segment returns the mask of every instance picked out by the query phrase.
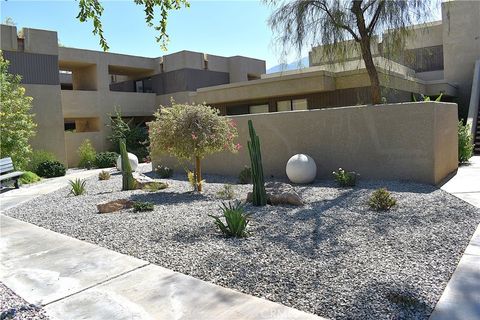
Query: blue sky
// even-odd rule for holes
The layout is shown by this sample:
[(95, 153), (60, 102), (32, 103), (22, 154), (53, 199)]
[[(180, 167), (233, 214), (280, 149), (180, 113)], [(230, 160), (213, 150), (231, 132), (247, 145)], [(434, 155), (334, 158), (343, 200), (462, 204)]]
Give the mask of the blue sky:
[[(118, 0), (116, 1), (104, 1), (103, 27), (111, 52), (153, 57), (182, 50), (190, 50), (225, 56), (242, 55), (267, 60), (267, 68), (280, 64), (280, 57), (272, 42), (273, 35), (266, 22), (272, 9), (257, 1), (202, 1), (190, 0), (191, 7), (170, 13), (168, 21), (168, 31), (171, 41), (166, 52), (162, 51), (155, 39), (156, 32), (145, 24), (142, 7), (134, 5), (133, 0)], [(78, 6), (77, 1), (44, 1), (0, 0), (1, 18), (2, 23), (8, 16), (12, 18), (19, 27), (30, 27), (57, 31), (60, 42), (65, 46), (96, 50), (101, 50), (98, 44), (98, 38), (91, 33), (92, 27), (91, 22), (82, 23), (77, 20)], [(292, 53), (290, 61), (297, 57), (297, 53)]]

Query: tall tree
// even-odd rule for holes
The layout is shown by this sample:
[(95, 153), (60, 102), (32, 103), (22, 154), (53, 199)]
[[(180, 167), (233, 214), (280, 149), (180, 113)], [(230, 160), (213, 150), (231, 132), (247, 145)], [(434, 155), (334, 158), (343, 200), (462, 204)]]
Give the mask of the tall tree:
[[(154, 28), (159, 34), (155, 40), (161, 44), (162, 49), (166, 50), (166, 47), (169, 41), (169, 37), (167, 33), (167, 22), (169, 10), (177, 10), (183, 7), (189, 7), (189, 3), (188, 0), (133, 0), (135, 4), (143, 6), (145, 14), (145, 19), (148, 26)], [(76, 18), (83, 22), (92, 20), (93, 26), (93, 34), (99, 36), (99, 43), (104, 51), (108, 51), (109, 47), (106, 38), (104, 37), (103, 28), (101, 17), (104, 10), (100, 0), (79, 0), (79, 12)], [(160, 18), (157, 23), (154, 22), (155, 18), (155, 9), (160, 10)]]
[[(387, 30), (395, 30), (389, 32), (389, 40), (382, 43), (384, 53), (391, 54), (398, 52), (405, 47), (405, 42), (411, 31), (410, 25), (423, 21), (430, 16), (432, 2), (423, 0), (298, 0), (290, 1), (264, 0), (275, 8), (269, 19), (269, 25), (277, 35), (277, 39), (286, 53), (292, 46), (300, 52), (306, 45), (315, 44), (323, 44), (323, 55), (330, 60), (344, 61), (352, 49), (359, 48), (369, 76), (371, 86), (372, 102), (377, 105), (382, 101), (379, 77), (373, 59), (371, 47), (373, 38)], [(352, 40), (356, 45), (352, 46)]]
[(20, 169), (24, 168), (28, 161), (29, 156), (32, 150), (29, 141), (35, 134), (36, 125), (34, 121), (34, 115), (30, 113), (32, 106), (32, 98), (25, 95), (25, 90), (20, 84), (21, 76), (10, 74), (8, 71), (8, 61), (4, 59), (0, 50), (0, 83), (1, 87), (0, 92), (0, 157), (11, 157), (16, 168)]

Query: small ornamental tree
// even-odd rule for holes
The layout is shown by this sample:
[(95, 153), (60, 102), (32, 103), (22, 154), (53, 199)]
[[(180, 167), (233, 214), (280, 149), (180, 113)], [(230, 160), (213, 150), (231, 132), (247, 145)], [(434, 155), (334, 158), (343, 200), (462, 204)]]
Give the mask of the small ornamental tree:
[(32, 98), (25, 95), (25, 88), (20, 85), (21, 77), (18, 75), (13, 75), (8, 72), (8, 68), (9, 62), (3, 58), (0, 50), (0, 82), (1, 86), (0, 93), (0, 155), (2, 158), (7, 157), (11, 157), (16, 169), (25, 169), (32, 151), (29, 141), (35, 134), (36, 124), (34, 121), (34, 115), (30, 113), (32, 106)]
[(151, 148), (151, 153), (166, 153), (174, 156), (179, 159), (195, 161), (195, 170), (196, 190), (202, 192), (201, 159), (210, 154), (223, 151), (227, 151), (236, 152), (240, 148), (240, 144), (235, 144), (234, 140), (237, 136), (237, 130), (234, 122), (228, 118), (220, 116), (218, 110), (206, 105), (184, 104), (177, 104), (172, 100), (172, 107), (161, 107), (159, 111), (155, 114), (156, 120), (149, 124), (149, 129)]

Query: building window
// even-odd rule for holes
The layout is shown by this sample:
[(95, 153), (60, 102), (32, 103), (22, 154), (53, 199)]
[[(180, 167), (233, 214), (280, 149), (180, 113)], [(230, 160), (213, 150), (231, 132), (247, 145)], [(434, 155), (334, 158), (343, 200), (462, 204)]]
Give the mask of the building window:
[(65, 118), (64, 121), (64, 130), (68, 132), (73, 132), (77, 133), (84, 132), (96, 132), (100, 131), (100, 121), (98, 117), (93, 117), (95, 118)]
[(208, 55), (204, 53), (203, 58), (203, 66), (205, 70), (208, 70)]
[(308, 108), (307, 99), (295, 99), (297, 100), (292, 100), (292, 110), (308, 110)]
[(292, 101), (290, 100), (285, 100), (283, 101), (278, 101), (277, 104), (277, 112), (287, 111), (291, 111), (292, 109)]
[(267, 104), (264, 104), (260, 105), (255, 105), (249, 106), (249, 112), (250, 114), (261, 113), (268, 113), (269, 111), (269, 105)]
[(143, 81), (141, 80), (137, 80), (139, 81), (135, 81), (135, 92), (143, 92)]
[(257, 74), (252, 74), (248, 73), (247, 75), (247, 79), (248, 81), (257, 80), (261, 79), (261, 76)]

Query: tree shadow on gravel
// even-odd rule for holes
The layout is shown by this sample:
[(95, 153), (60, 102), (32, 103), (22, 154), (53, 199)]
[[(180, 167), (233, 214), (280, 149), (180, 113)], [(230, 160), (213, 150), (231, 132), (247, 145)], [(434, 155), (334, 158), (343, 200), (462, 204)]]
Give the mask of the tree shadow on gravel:
[[(354, 247), (345, 244), (340, 247), (338, 239), (343, 233), (346, 222), (341, 216), (335, 216), (331, 214), (325, 215), (325, 212), (337, 206), (344, 207), (359, 191), (354, 189), (350, 189), (334, 199), (317, 201), (309, 204), (310, 208), (301, 209), (291, 216), (285, 216), (286, 220), (283, 224), (290, 227), (273, 233), (265, 232), (265, 238), (274, 243), (278, 243), (297, 253), (313, 258), (318, 254), (317, 250), (322, 242), (328, 242), (330, 248), (338, 248), (322, 254), (330, 254), (334, 256), (347, 252)], [(305, 230), (300, 234), (294, 233), (295, 224), (296, 221), (306, 222), (310, 222), (311, 228)]]
[(133, 201), (151, 202), (157, 205), (167, 205), (184, 204), (197, 202), (201, 201), (205, 201), (209, 199), (208, 197), (202, 194), (189, 192), (187, 193), (181, 193), (158, 191), (160, 192), (154, 192), (130, 195), (129, 199)]
[(349, 303), (342, 308), (343, 318), (350, 319), (378, 319), (388, 317), (388, 319), (428, 319), (434, 307), (423, 294), (425, 288), (421, 288), (416, 285), (406, 283), (402, 283), (398, 281), (386, 282), (373, 281), (363, 285), (358, 289), (353, 299), (349, 299)]

